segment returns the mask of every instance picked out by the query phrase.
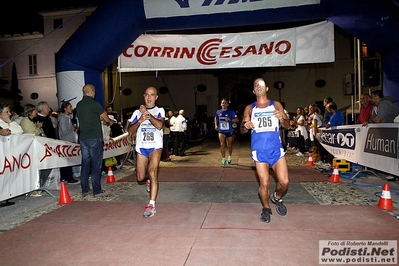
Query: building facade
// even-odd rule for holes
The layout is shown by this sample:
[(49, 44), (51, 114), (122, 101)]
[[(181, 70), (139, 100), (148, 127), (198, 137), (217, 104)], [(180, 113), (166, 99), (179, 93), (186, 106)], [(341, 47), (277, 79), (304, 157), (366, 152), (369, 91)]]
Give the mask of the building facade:
[[(142, 93), (146, 87), (151, 86), (158, 88), (167, 87), (167, 92), (161, 89), (157, 104), (175, 110), (184, 109), (188, 118), (192, 118), (196, 113), (200, 116), (212, 117), (220, 107), (219, 103), (222, 98), (230, 99), (230, 108), (237, 110), (254, 99), (252, 95), (252, 83), (255, 78), (261, 76), (268, 82), (270, 98), (281, 101), (289, 112), (294, 112), (298, 106), (303, 106), (313, 103), (320, 103), (326, 96), (331, 96), (340, 108), (350, 106), (355, 99), (348, 92), (343, 80), (345, 76), (355, 72), (356, 63), (353, 58), (354, 50), (353, 46), (354, 38), (340, 29), (336, 27), (335, 32), (335, 62), (322, 64), (307, 64), (290, 67), (241, 69), (195, 70), (153, 72), (117, 73), (116, 62), (104, 71), (105, 103), (112, 106), (120, 114), (125, 109), (136, 106), (142, 103)], [(69, 38), (96, 8), (92, 7), (87, 9), (73, 9), (42, 12), (44, 27), (44, 33), (35, 32), (21, 35), (5, 36), (0, 36), (0, 79), (8, 81), (8, 84), (0, 84), (1, 88), (9, 91), (11, 84), (13, 62), (17, 70), (18, 86), (22, 96), (21, 105), (28, 103), (36, 104), (40, 101), (47, 101), (54, 110), (58, 109), (64, 99), (58, 99), (57, 94), (55, 63), (55, 54)], [(372, 87), (364, 87), (362, 92), (381, 88), (380, 84)], [(273, 85), (277, 82), (284, 82), (284, 87), (280, 90)], [(198, 85), (206, 85), (206, 91), (198, 90)], [(1, 99), (2, 102), (10, 99)]]

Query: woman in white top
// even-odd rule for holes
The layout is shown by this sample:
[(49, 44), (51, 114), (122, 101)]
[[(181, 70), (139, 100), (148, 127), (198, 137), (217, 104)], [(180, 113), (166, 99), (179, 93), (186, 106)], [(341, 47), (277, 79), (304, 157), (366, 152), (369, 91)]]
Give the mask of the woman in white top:
[(315, 136), (318, 131), (316, 130), (319, 128), (324, 126), (323, 123), (322, 117), (320, 114), (320, 110), (315, 104), (311, 104), (310, 106), (309, 104), (309, 112), (311, 116), (311, 118), (310, 116), (312, 122), (309, 126), (309, 137), (311, 142), (310, 147), (314, 146), (316, 145)]
[(9, 129), (12, 135), (18, 135), (23, 133), (23, 130), (20, 125), (16, 122), (11, 120), (11, 114), (10, 109), (8, 104), (4, 103), (0, 103), (0, 127), (3, 129)]
[(296, 130), (300, 132), (299, 143), (299, 152), (295, 155), (303, 157), (304, 156), (305, 148), (305, 142), (307, 141), (308, 137), (308, 133), (306, 128), (305, 117), (305, 112), (304, 108), (300, 107), (298, 107), (297, 110), (297, 114), (295, 119), (293, 123), (297, 128)]

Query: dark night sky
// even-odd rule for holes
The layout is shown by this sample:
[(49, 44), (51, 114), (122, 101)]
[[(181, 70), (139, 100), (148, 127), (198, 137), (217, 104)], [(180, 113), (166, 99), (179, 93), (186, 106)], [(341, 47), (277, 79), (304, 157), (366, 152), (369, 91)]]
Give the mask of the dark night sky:
[(38, 13), (37, 7), (33, 7), (31, 3), (17, 4), (18, 1), (7, 1), (7, 3), (2, 4), (0, 20), (0, 34), (6, 34), (19, 33), (33, 31), (36, 26), (41, 23), (41, 17)]
[(38, 1), (30, 1), (26, 2), (14, 0), (10, 0), (5, 3), (4, 2), (0, 4), (1, 8), (0, 17), (0, 35), (8, 34), (23, 33), (37, 31), (43, 32), (43, 24), (42, 17), (39, 13), (40, 11), (49, 10), (53, 10), (76, 7), (84, 7), (96, 2), (100, 3), (102, 0), (57, 0), (52, 3), (41, 3)]

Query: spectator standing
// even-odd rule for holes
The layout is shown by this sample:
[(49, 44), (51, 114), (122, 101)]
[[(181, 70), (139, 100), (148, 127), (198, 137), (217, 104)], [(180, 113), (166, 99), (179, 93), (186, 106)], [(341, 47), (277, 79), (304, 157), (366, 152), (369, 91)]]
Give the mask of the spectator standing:
[[(218, 136), (220, 144), (220, 150), (222, 158), (221, 165), (226, 167), (226, 163), (231, 165), (232, 159), (232, 154), (233, 148), (232, 146), (234, 138), (233, 132), (234, 128), (233, 127), (233, 123), (239, 122), (237, 114), (232, 110), (228, 109), (229, 104), (226, 99), (222, 99), (220, 104), (222, 108), (216, 111), (214, 120), (215, 126), (215, 130), (218, 131)], [(226, 148), (227, 148), (229, 156), (226, 161)]]
[[(331, 115), (330, 119), (325, 126), (326, 129), (337, 126), (340, 126), (344, 124), (344, 117), (341, 111), (340, 110), (339, 111), (335, 102), (331, 102), (326, 105), (326, 108), (327, 112), (331, 113)], [(320, 134), (318, 134), (318, 128), (314, 128), (316, 129), (316, 138), (318, 141), (317, 146), (319, 147), (321, 159), (330, 164), (332, 163), (333, 156), (320, 144), (322, 142), (320, 138)]]
[(361, 124), (365, 123), (366, 126), (371, 116), (373, 108), (373, 104), (371, 102), (371, 98), (369, 94), (367, 93), (362, 93), (360, 96), (360, 105), (359, 116), (357, 117), (356, 124)]
[(164, 109), (156, 106), (156, 101), (158, 97), (157, 90), (153, 87), (148, 87), (143, 94), (145, 105), (140, 105), (139, 109), (134, 111), (130, 119), (129, 118), (130, 123), (127, 130), (130, 135), (136, 133), (136, 139), (137, 165), (136, 169), (137, 173), (137, 181), (143, 181), (149, 176), (149, 182), (146, 182), (147, 186), (147, 192), (149, 186), (150, 200), (145, 209), (143, 216), (145, 218), (153, 217), (156, 212), (155, 204), (159, 188), (158, 171), (163, 145), (163, 129), (165, 114)]
[(308, 106), (311, 114), (310, 118), (311, 122), (309, 125), (309, 136), (310, 142), (309, 146), (311, 147), (316, 145), (317, 146), (318, 146), (316, 137), (315, 136), (318, 131), (317, 129), (323, 126), (324, 126), (323, 120), (320, 114), (320, 109), (314, 104), (312, 104)]
[[(57, 118), (58, 120), (57, 125), (58, 123), (58, 129), (59, 139), (75, 143), (77, 142), (77, 128), (73, 125), (71, 120), (73, 111), (72, 106), (69, 102), (63, 102), (61, 106), (61, 111)], [(61, 167), (60, 170), (61, 180), (66, 182), (69, 184), (76, 184), (81, 183), (73, 178), (73, 166), (67, 166), (65, 167)]]
[(40, 102), (39, 102), (36, 108), (37, 112), (37, 116), (33, 120), (36, 121), (42, 122), (43, 126), (42, 129), (44, 133), (45, 137), (49, 138), (56, 139), (56, 131), (53, 125), (52, 118), (51, 120), (50, 113), (51, 109), (46, 101), (42, 101)]
[[(54, 127), (53, 122), (50, 115), (51, 113), (51, 109), (46, 101), (40, 101), (36, 107), (37, 112), (37, 116), (33, 120), (42, 123), (42, 133), (44, 133), (43, 137), (45, 137), (55, 139), (57, 138), (56, 131)], [(47, 179), (52, 169), (43, 169), (39, 171), (40, 173), (41, 186), (43, 186)]]
[(327, 106), (330, 102), (334, 102), (333, 101), (332, 97), (326, 97), (325, 99), (324, 97), (323, 104), (325, 108), (323, 115), (323, 125), (326, 125), (330, 120), (331, 115), (332, 117), (332, 113), (329, 112), (326, 107), (327, 107)]
[(399, 115), (399, 106), (395, 105), (396, 100), (392, 97), (384, 97), (383, 92), (380, 90), (376, 90), (371, 93), (371, 102), (374, 104), (372, 114), (369, 120), (370, 123), (393, 123), (395, 118)]
[(330, 102), (329, 104), (328, 102), (326, 109), (327, 107), (328, 112), (329, 112), (332, 114), (329, 121), (325, 126), (327, 129), (331, 127), (343, 125), (344, 123), (344, 117), (341, 111), (337, 109), (337, 106), (335, 102)]
[(79, 120), (79, 139), (80, 143), (82, 160), (81, 165), (81, 181), (82, 195), (85, 196), (89, 193), (90, 188), (89, 183), (89, 174), (91, 171), (91, 181), (94, 197), (102, 196), (106, 195), (104, 190), (102, 190), (101, 183), (101, 171), (103, 155), (103, 146), (104, 146), (101, 122), (101, 119), (109, 124), (110, 122), (107, 113), (99, 103), (94, 100), (95, 94), (95, 87), (91, 84), (87, 84), (82, 87), (83, 95), (82, 100), (78, 102), (76, 107)]
[[(290, 128), (289, 120), (284, 111), (284, 109), (280, 102), (268, 99), (267, 94), (268, 88), (265, 82), (261, 77), (254, 81), (254, 88), (253, 92), (256, 96), (256, 101), (245, 108), (244, 115), (240, 131), (244, 134), (251, 130), (251, 140), (252, 158), (255, 163), (256, 169), (259, 179), (259, 187), (258, 192), (263, 207), (260, 219), (262, 222), (269, 223), (272, 212), (269, 203), (269, 196), (272, 203), (276, 204), (276, 210), (278, 214), (284, 216), (288, 212), (284, 204), (282, 198), (287, 192), (289, 183), (288, 172), (288, 168), (283, 147), (281, 142), (279, 130), (280, 124), (285, 128)], [(271, 167), (277, 175), (276, 191), (270, 196), (270, 177), (269, 168)]]
[(300, 133), (298, 144), (299, 152), (295, 155), (298, 156), (303, 157), (305, 152), (305, 142), (307, 141), (308, 137), (308, 132), (306, 128), (305, 116), (305, 112), (304, 108), (298, 106), (297, 110), (297, 114), (292, 124), (296, 126), (296, 130)]
[(179, 156), (185, 156), (184, 151), (185, 153), (185, 135), (187, 128), (187, 122), (184, 116), (184, 110), (180, 110), (178, 115), (174, 121), (174, 132), (175, 136), (174, 141), (174, 146), (173, 151), (174, 149), (174, 155)]

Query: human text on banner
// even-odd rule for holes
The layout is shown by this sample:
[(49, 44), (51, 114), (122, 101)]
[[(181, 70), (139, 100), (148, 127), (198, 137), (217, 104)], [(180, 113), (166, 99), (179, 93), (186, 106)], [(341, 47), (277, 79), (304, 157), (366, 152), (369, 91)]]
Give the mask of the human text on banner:
[(399, 123), (381, 123), (379, 124), (370, 124), (364, 128), (362, 125), (351, 125), (334, 127), (329, 129), (321, 128), (319, 137), (324, 148), (335, 157), (339, 159), (344, 159), (351, 162), (398, 176), (399, 172), (398, 139), (399, 141)]

